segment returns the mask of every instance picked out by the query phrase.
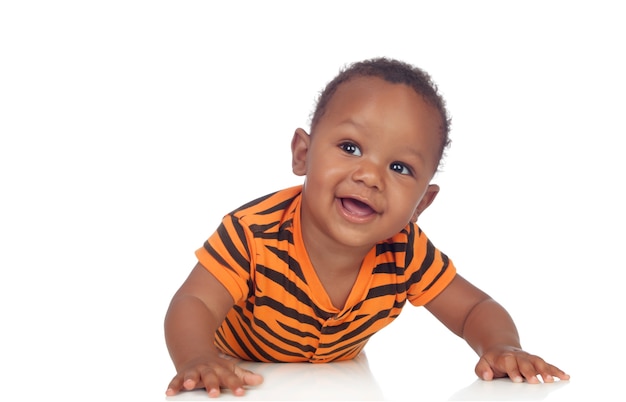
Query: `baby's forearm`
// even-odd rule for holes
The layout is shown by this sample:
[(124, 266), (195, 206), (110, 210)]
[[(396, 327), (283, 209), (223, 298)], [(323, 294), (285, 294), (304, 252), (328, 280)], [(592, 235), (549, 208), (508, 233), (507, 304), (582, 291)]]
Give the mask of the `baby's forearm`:
[(470, 312), (466, 318), (463, 328), (462, 336), (466, 341), (479, 356), (483, 355), (486, 351), (493, 347), (502, 346), (521, 348), (519, 336), (517, 329), (510, 315), (500, 304), (489, 298), (476, 305)]
[(174, 298), (171, 303), (165, 318), (165, 337), (168, 350), (174, 364), (177, 369), (186, 363), (201, 356), (218, 356), (218, 351), (214, 344), (214, 335), (218, 325), (215, 318), (202, 301), (192, 296), (181, 295)]

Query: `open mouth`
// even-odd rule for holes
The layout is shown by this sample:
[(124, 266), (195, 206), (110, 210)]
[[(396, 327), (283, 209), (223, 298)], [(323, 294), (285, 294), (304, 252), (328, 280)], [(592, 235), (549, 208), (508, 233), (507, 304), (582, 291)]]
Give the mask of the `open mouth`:
[(377, 213), (374, 209), (367, 204), (361, 201), (351, 198), (341, 198), (341, 203), (344, 209), (350, 213), (357, 216), (367, 216)]

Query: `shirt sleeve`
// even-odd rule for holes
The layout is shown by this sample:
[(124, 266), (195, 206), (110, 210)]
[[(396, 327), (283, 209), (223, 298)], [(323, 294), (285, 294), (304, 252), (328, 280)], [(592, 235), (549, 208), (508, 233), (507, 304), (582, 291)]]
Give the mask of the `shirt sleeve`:
[[(408, 251), (407, 260), (407, 272), (409, 285), (407, 297), (410, 303), (416, 306), (423, 306), (432, 300), (448, 286), (456, 274), (456, 268), (450, 259), (443, 253), (435, 247), (417, 225), (412, 225), (412, 230), (409, 231)], [(409, 253), (412, 249), (412, 255)]]
[(238, 219), (231, 215), (226, 215), (219, 227), (195, 254), (201, 264), (222, 283), (236, 303), (248, 295), (250, 279), (250, 244), (248, 240), (247, 231)]

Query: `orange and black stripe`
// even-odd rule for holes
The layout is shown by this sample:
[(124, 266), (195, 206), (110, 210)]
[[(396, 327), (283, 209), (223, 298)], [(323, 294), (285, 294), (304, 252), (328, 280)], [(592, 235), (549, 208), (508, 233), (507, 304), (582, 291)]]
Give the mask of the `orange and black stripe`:
[(451, 261), (431, 243), (417, 225), (410, 224), (396, 236), (378, 244), (366, 257), (345, 307), (339, 309), (333, 306), (306, 255), (301, 237), (299, 216), (301, 196), (301, 185), (273, 193), (253, 201), (226, 215), (217, 230), (196, 253), (199, 262), (224, 284), (236, 302), (216, 334), (216, 345), (225, 353), (247, 360), (271, 362), (325, 362), (355, 358), (370, 337), (396, 318), (407, 301), (415, 305), (422, 305), (433, 299), (454, 277), (456, 270)]

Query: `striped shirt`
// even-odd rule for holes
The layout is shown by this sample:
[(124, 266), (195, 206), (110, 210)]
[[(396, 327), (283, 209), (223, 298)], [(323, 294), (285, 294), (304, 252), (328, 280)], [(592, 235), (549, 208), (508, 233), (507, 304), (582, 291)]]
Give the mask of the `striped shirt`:
[(436, 249), (416, 224), (410, 223), (397, 235), (376, 245), (364, 259), (353, 288), (344, 307), (340, 309), (333, 306), (306, 254), (300, 228), (301, 185), (264, 196), (245, 205), (225, 216), (217, 230), (196, 253), (199, 262), (217, 278), (230, 293), (235, 303), (216, 334), (216, 346), (224, 353), (246, 360), (269, 362), (326, 362), (351, 359), (358, 355), (370, 337), (395, 319), (407, 301), (416, 306), (424, 305), (442, 291), (453, 278), (456, 272), (455, 267), (445, 254)]

